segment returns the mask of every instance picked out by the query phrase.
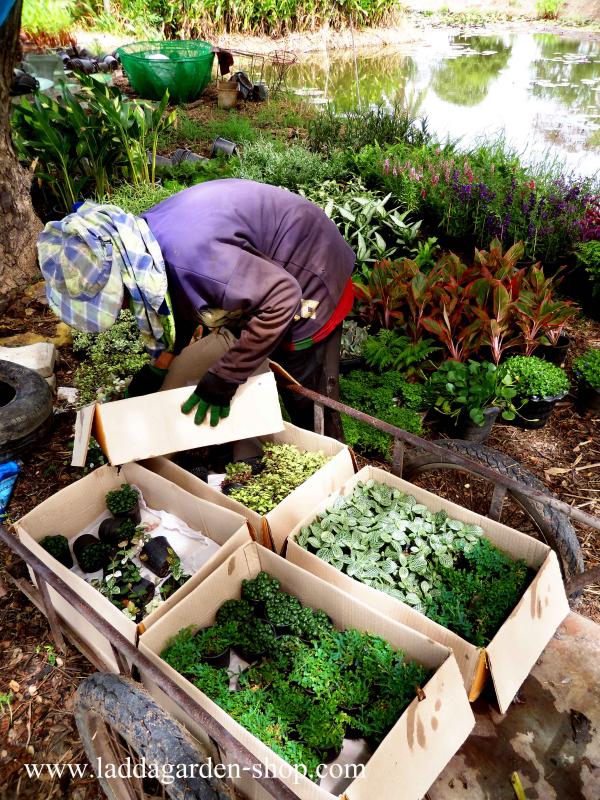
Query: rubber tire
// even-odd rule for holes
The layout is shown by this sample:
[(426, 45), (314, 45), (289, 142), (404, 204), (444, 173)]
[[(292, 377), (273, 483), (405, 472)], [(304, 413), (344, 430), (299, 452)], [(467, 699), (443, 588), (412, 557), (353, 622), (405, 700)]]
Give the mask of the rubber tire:
[[(532, 500), (525, 495), (514, 493), (509, 490), (508, 494), (517, 501), (540, 529), (545, 542), (557, 552), (565, 581), (584, 571), (584, 560), (581, 546), (576, 533), (567, 515), (555, 509)], [(442, 447), (464, 455), (504, 476), (519, 482), (530, 488), (548, 493), (548, 489), (541, 481), (514, 459), (487, 446), (462, 440), (445, 439), (433, 442)], [(408, 480), (424, 468), (442, 468), (451, 463), (443, 460), (436, 454), (420, 450), (406, 452), (403, 474)]]
[(0, 461), (18, 456), (30, 448), (47, 433), (51, 425), (53, 409), (51, 392), (47, 382), (34, 371), (8, 361), (0, 360), (0, 383), (8, 384), (15, 392), (13, 399), (5, 405), (0, 406)]
[[(204, 758), (183, 727), (163, 710), (151, 697), (144, 688), (132, 680), (108, 673), (95, 673), (81, 682), (76, 693), (74, 705), (74, 715), (83, 746), (92, 767), (96, 762), (98, 753), (94, 743), (94, 732), (91, 714), (98, 715), (126, 740), (139, 756), (145, 758), (147, 764), (200, 764)], [(173, 800), (231, 800), (229, 793), (223, 792), (223, 786), (216, 780), (198, 777), (182, 778), (175, 776), (176, 769), (172, 776), (174, 782), (164, 786), (167, 795)], [(114, 800), (115, 796), (107, 779), (99, 777), (99, 782), (108, 800)]]

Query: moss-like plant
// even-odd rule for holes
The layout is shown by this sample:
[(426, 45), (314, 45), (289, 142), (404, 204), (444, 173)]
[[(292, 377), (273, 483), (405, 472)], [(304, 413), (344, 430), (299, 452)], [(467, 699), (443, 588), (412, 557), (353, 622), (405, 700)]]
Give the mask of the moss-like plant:
[(199, 658), (208, 657), (213, 657), (223, 653), (234, 644), (238, 642), (240, 637), (238, 624), (231, 621), (221, 625), (217, 624), (198, 632), (195, 637), (198, 649)]
[(589, 348), (580, 356), (573, 361), (573, 368), (577, 375), (584, 379), (587, 384), (595, 389), (600, 390), (600, 348)]
[(265, 572), (261, 570), (254, 579), (246, 579), (242, 580), (242, 599), (255, 603), (263, 603), (273, 597), (279, 591), (280, 585), (279, 581)]
[(98, 541), (87, 546), (78, 556), (78, 561), (81, 568), (84, 572), (94, 572), (106, 566), (110, 558), (111, 548), (106, 544)]
[(322, 609), (314, 610), (308, 607), (303, 607), (298, 615), (298, 621), (301, 638), (310, 641), (316, 641), (330, 634), (333, 629), (331, 621), (327, 615)]
[(134, 509), (139, 500), (139, 495), (136, 489), (127, 484), (122, 484), (121, 489), (109, 491), (106, 495), (106, 504), (109, 511), (114, 515), (126, 514)]
[(64, 535), (45, 536), (40, 542), (40, 546), (45, 549), (48, 553), (69, 569), (73, 566), (73, 559), (69, 547), (68, 539)]
[(216, 622), (220, 624), (225, 624), (229, 622), (237, 622), (243, 624), (249, 624), (253, 618), (254, 612), (252, 605), (245, 600), (239, 600), (233, 599), (224, 602), (216, 613)]
[(296, 633), (299, 633), (301, 629), (299, 617), (302, 610), (301, 603), (296, 597), (283, 592), (279, 592), (266, 601), (265, 612), (266, 619), (278, 628), (287, 627), (291, 629)]
[[(234, 499), (260, 514), (265, 514), (274, 508), (296, 488), (303, 483), (329, 460), (322, 452), (302, 452), (293, 445), (266, 443), (263, 448), (262, 469), (259, 473), (244, 478), (245, 485), (231, 490), (229, 494)], [(226, 467), (228, 477), (227, 482), (234, 481), (232, 474), (247, 476), (248, 466), (231, 464)], [(239, 483), (239, 476), (234, 480)]]
[(244, 655), (252, 660), (262, 657), (270, 653), (275, 649), (276, 637), (272, 624), (264, 620), (256, 619), (250, 627), (245, 629), (241, 629), (238, 644)]
[(569, 380), (566, 373), (562, 368), (535, 356), (515, 356), (508, 359), (500, 369), (511, 374), (516, 382), (517, 396), (523, 400), (534, 399), (559, 399), (568, 393), (570, 386)]

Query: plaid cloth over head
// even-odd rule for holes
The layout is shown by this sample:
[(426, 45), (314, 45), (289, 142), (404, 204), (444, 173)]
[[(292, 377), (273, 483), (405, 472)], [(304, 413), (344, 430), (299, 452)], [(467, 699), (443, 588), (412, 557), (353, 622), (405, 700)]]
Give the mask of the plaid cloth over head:
[(40, 267), (46, 282), (46, 295), (52, 311), (68, 325), (82, 332), (97, 333), (107, 330), (116, 320), (122, 307), (125, 287), (129, 293), (131, 309), (139, 326), (145, 346), (151, 356), (156, 357), (165, 349), (163, 315), (169, 316), (166, 271), (160, 247), (145, 221), (113, 205), (85, 202), (78, 210), (59, 221), (49, 222), (39, 236), (37, 245)]

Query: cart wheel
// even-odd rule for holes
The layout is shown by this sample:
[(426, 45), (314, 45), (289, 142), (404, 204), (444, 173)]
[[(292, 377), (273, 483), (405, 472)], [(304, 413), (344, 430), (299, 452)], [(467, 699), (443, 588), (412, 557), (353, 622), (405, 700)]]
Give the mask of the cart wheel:
[[(563, 573), (565, 583), (584, 570), (584, 560), (578, 537), (566, 514), (532, 500), (524, 494), (508, 490), (500, 517), (501, 522), (542, 540), (557, 552)], [(403, 475), (408, 479), (446, 498), (484, 515), (488, 514), (493, 492), (493, 484), (473, 470), (446, 461), (439, 455), (418, 449), (406, 453)], [(543, 483), (515, 460), (489, 447), (460, 440), (437, 440), (435, 444), (470, 458), (504, 476), (519, 482), (532, 489), (549, 492)], [(570, 596), (572, 604), (582, 594), (580, 590)], [(421, 476), (421, 480), (414, 480), (416, 476)]]
[[(218, 780), (199, 777), (199, 765), (206, 760), (181, 725), (166, 713), (145, 690), (133, 681), (112, 674), (96, 673), (82, 681), (76, 693), (74, 712), (76, 723), (87, 756), (104, 792), (109, 800), (156, 800), (166, 798), (173, 800), (230, 800), (230, 795)], [(112, 777), (112, 764), (115, 770), (122, 764), (132, 765), (125, 777)], [(183, 771), (179, 765), (195, 765), (195, 771), (186, 769), (187, 777), (178, 777), (177, 770)], [(142, 764), (146, 769), (147, 777), (140, 777)], [(162, 769), (168, 764), (172, 775)], [(163, 783), (156, 777), (166, 776)]]

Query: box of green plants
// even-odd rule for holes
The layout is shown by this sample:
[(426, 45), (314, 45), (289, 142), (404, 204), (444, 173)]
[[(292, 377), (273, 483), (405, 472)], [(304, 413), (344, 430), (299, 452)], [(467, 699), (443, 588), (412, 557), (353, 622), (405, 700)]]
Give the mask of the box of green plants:
[(381, 612), (412, 627), (453, 650), (471, 700), (477, 698), (491, 672), (499, 707), (504, 712), (569, 609), (557, 556), (545, 543), (455, 504), (374, 467), (364, 467), (334, 495), (326, 500), (293, 529), (287, 543), (286, 559), (341, 588)]
[[(474, 721), (454, 656), (449, 650), (410, 628), (387, 617), (254, 542), (240, 547), (231, 557), (140, 637), (139, 649), (254, 755), (257, 773), (269, 769), (304, 800), (329, 800), (342, 794), (350, 800), (369, 800), (397, 796), (407, 800), (420, 800), (471, 731)], [(155, 699), (166, 705), (217, 761), (222, 761), (204, 732), (184, 710), (173, 706), (150, 676), (141, 674), (145, 685)], [(229, 769), (236, 790), (248, 797), (263, 798), (264, 791), (242, 773)]]
[[(242, 543), (251, 541), (245, 518), (226, 509), (217, 507), (192, 495), (133, 462), (121, 468), (103, 466), (50, 497), (18, 521), (17, 528), (20, 541), (76, 591), (88, 603), (135, 645), (140, 630), (150, 626), (183, 597)], [(96, 653), (109, 669), (118, 670), (109, 641), (55, 591), (49, 587), (52, 604), (67, 625)]]
[[(354, 464), (348, 447), (334, 439), (285, 423), (282, 432), (235, 442), (230, 459), (213, 473), (209, 454), (200, 456), (199, 460), (185, 461), (185, 453), (173, 458), (159, 457), (144, 462), (145, 466), (197, 496), (243, 515), (252, 527), (257, 540), (276, 552), (280, 552), (290, 531), (306, 514), (306, 510), (315, 506), (337, 489), (354, 474)], [(208, 473), (203, 480), (197, 476), (197, 468), (208, 465)]]

